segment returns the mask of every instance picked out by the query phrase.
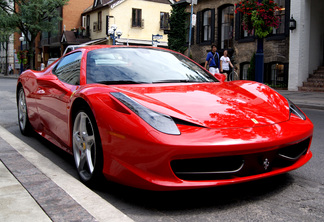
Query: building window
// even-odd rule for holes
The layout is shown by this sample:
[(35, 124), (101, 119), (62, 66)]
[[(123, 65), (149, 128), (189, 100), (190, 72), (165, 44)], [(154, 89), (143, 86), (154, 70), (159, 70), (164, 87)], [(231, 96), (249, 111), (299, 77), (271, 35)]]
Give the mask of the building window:
[[(276, 16), (280, 17), (280, 24), (278, 28), (273, 30), (272, 34), (270, 34), (267, 38), (268, 40), (275, 39), (281, 39), (287, 37), (289, 34), (289, 30), (288, 28), (289, 24), (290, 4), (290, 0), (273, 0), (276, 2), (280, 9), (275, 12)], [(236, 16), (235, 23), (235, 30), (240, 30), (235, 32), (235, 39), (241, 42), (250, 41), (254, 41), (254, 31), (251, 32), (253, 33), (248, 33), (247, 31), (243, 30), (242, 22), (243, 14), (239, 12)]]
[(196, 20), (197, 18), (196, 25), (196, 43), (207, 44), (211, 44), (215, 39), (215, 9), (206, 9), (202, 11), (198, 11), (197, 13)]
[(90, 19), (90, 15), (87, 15), (86, 18), (86, 36), (89, 37), (90, 37), (90, 26), (91, 28)]
[(222, 49), (226, 49), (233, 48), (233, 36), (234, 16), (234, 6), (231, 5), (226, 7), (221, 10), (221, 18), (219, 19), (220, 25), (220, 41), (221, 47)]
[(98, 12), (98, 25), (97, 30), (100, 31), (101, 31), (102, 27), (102, 12), (100, 12), (102, 11)]
[(164, 30), (168, 30), (169, 28), (169, 13), (165, 12), (160, 12), (160, 29)]
[(276, 16), (278, 16), (280, 19), (280, 23), (278, 28), (277, 29), (273, 29), (273, 34), (285, 34), (286, 15), (285, 0), (275, 0), (275, 1), (278, 5), (280, 9), (275, 12)]
[(142, 27), (142, 11), (141, 9), (137, 9), (133, 8), (132, 11), (132, 27)]
[(243, 63), (241, 74), (241, 79), (244, 80), (248, 80), (248, 70), (250, 66), (250, 64), (248, 63), (244, 64)]
[(211, 39), (211, 22), (212, 24), (211, 17), (211, 10), (206, 10), (203, 14), (203, 41), (210, 41)]
[(271, 64), (271, 86), (274, 88), (286, 88), (287, 86), (287, 84), (285, 80), (285, 71), (284, 64), (281, 63)]
[(248, 32), (248, 31), (243, 29), (243, 24), (242, 26), (243, 18), (243, 13), (240, 13), (240, 36), (242, 38), (246, 38), (253, 37), (254, 35), (254, 30), (251, 31), (253, 32)]
[(98, 7), (97, 6), (102, 4), (102, 0), (95, 0), (94, 7)]
[(236, 40), (240, 42), (247, 42), (254, 41), (254, 30), (251, 30), (253, 31), (249, 33), (249, 32), (243, 29), (243, 24), (242, 26), (243, 18), (243, 13), (239, 12), (236, 14), (235, 21), (235, 40)]

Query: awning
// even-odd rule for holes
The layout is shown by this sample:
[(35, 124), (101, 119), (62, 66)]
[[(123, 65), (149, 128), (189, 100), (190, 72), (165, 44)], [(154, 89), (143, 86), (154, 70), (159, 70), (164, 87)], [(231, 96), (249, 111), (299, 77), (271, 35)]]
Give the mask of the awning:
[(102, 38), (93, 40), (88, 39), (90, 38), (77, 37), (73, 31), (64, 31), (61, 38), (61, 42), (62, 44), (73, 45), (80, 45), (78, 44), (87, 45), (95, 45), (100, 44), (105, 42), (110, 38), (106, 37)]

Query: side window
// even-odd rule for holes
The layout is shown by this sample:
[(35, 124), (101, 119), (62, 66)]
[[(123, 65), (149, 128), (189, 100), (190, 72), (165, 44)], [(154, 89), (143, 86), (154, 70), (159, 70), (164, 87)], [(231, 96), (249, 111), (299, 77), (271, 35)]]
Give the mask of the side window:
[(80, 83), (80, 68), (81, 64), (82, 52), (75, 52), (75, 53), (65, 56), (58, 64), (55, 68), (53, 72), (60, 80), (69, 84), (75, 85), (79, 85)]

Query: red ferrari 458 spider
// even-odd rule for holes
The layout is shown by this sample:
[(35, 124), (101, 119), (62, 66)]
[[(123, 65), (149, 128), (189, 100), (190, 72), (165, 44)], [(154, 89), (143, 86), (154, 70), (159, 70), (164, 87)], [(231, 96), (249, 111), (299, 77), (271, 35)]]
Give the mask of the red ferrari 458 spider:
[(238, 183), (281, 174), (295, 169), (305, 164), (312, 156), (310, 149), (313, 132), (313, 124), (298, 107), (268, 86), (252, 81), (237, 81), (225, 82), (222, 74), (212, 75), (196, 63), (179, 53), (164, 49), (148, 47), (104, 46), (90, 46), (78, 49), (64, 56), (42, 71), (27, 70), (18, 78), (17, 89), (18, 121), (21, 132), (25, 135), (34, 131), (74, 156), (76, 168), (82, 182), (88, 185), (94, 185), (103, 174), (108, 180), (139, 188), (154, 190), (173, 190), (199, 188)]

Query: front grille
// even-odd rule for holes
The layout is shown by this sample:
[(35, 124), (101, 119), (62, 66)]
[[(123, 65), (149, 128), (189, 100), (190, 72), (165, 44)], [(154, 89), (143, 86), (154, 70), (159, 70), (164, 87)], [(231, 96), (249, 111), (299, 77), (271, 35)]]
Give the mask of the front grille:
[(293, 164), (302, 156), (306, 154), (310, 142), (310, 138), (296, 144), (281, 148), (277, 150), (245, 155), (220, 157), (201, 158), (187, 159), (180, 159), (171, 161), (171, 168), (177, 177), (184, 180), (211, 180), (228, 179), (236, 177), (241, 177), (259, 174), (271, 171), (271, 170), (289, 166)]
[(239, 156), (232, 156), (228, 157), (221, 157), (207, 158), (189, 159), (177, 160), (171, 161), (171, 166), (173, 170), (178, 177), (182, 179), (189, 180), (207, 180), (213, 178), (223, 178), (224, 176), (232, 174), (241, 170), (244, 164), (243, 158)]
[(279, 151), (279, 156), (285, 159), (288, 159), (293, 161), (296, 160), (306, 153), (309, 146), (310, 140), (310, 138), (307, 139), (299, 143), (282, 148)]

